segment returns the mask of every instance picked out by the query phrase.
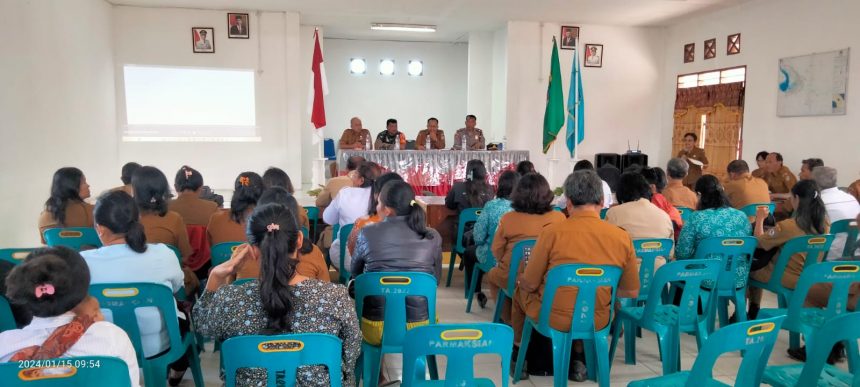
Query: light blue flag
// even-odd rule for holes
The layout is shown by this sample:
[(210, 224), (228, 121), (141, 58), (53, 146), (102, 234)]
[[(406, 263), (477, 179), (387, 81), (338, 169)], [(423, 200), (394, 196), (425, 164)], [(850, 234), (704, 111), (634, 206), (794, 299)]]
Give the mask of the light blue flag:
[(574, 155), (576, 145), (582, 142), (584, 138), (584, 106), (581, 71), (578, 59), (578, 52), (579, 48), (577, 44), (577, 48), (574, 52), (570, 86), (568, 96), (567, 108), (566, 143), (572, 158)]

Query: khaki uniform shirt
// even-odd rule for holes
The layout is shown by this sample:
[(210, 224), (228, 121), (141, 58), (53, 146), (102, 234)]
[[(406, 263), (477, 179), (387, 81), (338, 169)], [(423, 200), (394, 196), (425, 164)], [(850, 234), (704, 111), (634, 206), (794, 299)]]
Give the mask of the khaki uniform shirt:
[[(446, 145), (444, 133), (442, 130), (437, 130), (436, 135), (436, 139), (435, 141), (431, 139), (431, 145), (432, 149), (445, 149)], [(423, 150), (425, 149), (426, 140), (429, 135), (430, 129), (420, 130), (416, 139), (416, 149)]]
[(169, 210), (178, 213), (182, 218), (186, 225), (207, 225), (212, 215), (219, 210), (216, 203), (212, 201), (199, 198), (197, 194), (193, 192), (180, 192), (177, 197), (168, 204)]
[[(519, 297), (525, 298), (525, 312), (529, 317), (538, 318), (547, 274), (553, 267), (564, 264), (584, 264), (617, 266), (623, 270), (618, 286), (619, 291), (627, 292), (632, 296), (638, 292), (640, 286), (637, 260), (631, 239), (625, 231), (599, 219), (598, 212), (574, 210), (565, 221), (546, 227), (540, 234), (527, 264), (521, 286), (517, 291), (526, 293)], [(566, 332), (569, 328), (578, 289), (569, 287), (562, 287), (557, 291), (553, 305), (550, 321), (552, 327)], [(597, 295), (595, 311), (595, 327), (600, 330), (608, 324), (611, 292), (607, 289), (600, 289)], [(523, 285), (537, 289), (537, 292), (524, 292)]]
[[(696, 182), (702, 175), (702, 166), (693, 163), (688, 161), (689, 168), (688, 175), (683, 179), (683, 184), (688, 187), (693, 188)], [(681, 158), (686, 156), (686, 158), (698, 161), (705, 165), (710, 164), (703, 149), (695, 147), (690, 151), (680, 150), (677, 157)]]
[(47, 211), (41, 211), (38, 221), (38, 226), (41, 240), (43, 244), (47, 244), (44, 238), (44, 231), (51, 228), (70, 227), (93, 227), (94, 223), (93, 212), (94, 206), (85, 202), (70, 201), (67, 201), (65, 212), (65, 221), (63, 225), (60, 225), (51, 213)]
[(226, 242), (246, 242), (247, 240), (244, 227), (240, 224), (231, 220), (229, 209), (223, 209), (213, 214), (207, 226), (207, 235), (211, 246)]
[(529, 214), (515, 211), (504, 214), (501, 218), (492, 241), (491, 250), (497, 261), (497, 266), (491, 272), (492, 282), (506, 288), (510, 269), (510, 264), (513, 248), (517, 242), (528, 239), (535, 239), (547, 226), (564, 221), (565, 217), (561, 212), (552, 210), (544, 214)]
[[(791, 239), (797, 237), (807, 235), (797, 224), (794, 219), (787, 219), (777, 223), (775, 227), (757, 238), (759, 247), (765, 250), (770, 250), (774, 248), (780, 248)], [(791, 256), (785, 270), (782, 280), (782, 285), (787, 288), (791, 289), (795, 288), (805, 263), (806, 257), (805, 253), (798, 253)], [(762, 282), (766, 282), (770, 280), (770, 275), (775, 268), (779, 253), (772, 258), (767, 267), (751, 273), (751, 277)]]
[(147, 243), (162, 243), (171, 245), (178, 248), (183, 258), (190, 257), (193, 253), (193, 249), (190, 244), (186, 226), (178, 212), (168, 211), (163, 217), (153, 213), (143, 214), (140, 217), (140, 221), (143, 226), (146, 235)]
[(767, 175), (767, 171), (763, 168), (758, 168), (751, 172), (751, 176), (756, 177), (765, 180)]
[(684, 185), (681, 180), (671, 180), (662, 192), (663, 196), (669, 201), (669, 203), (676, 207), (680, 207), (697, 208), (698, 200), (697, 194)]
[[(371, 136), (370, 131), (366, 129), (361, 129), (361, 131), (357, 132), (351, 129), (345, 129), (339, 141), (338, 146), (341, 149), (354, 149), (356, 145), (362, 145), (363, 148), (366, 144), (366, 140), (372, 137)], [(371, 147), (373, 146), (371, 143)]]
[(462, 145), (463, 137), (465, 136), (467, 144), (468, 150), (485, 150), (485, 139), (482, 130), (478, 128), (474, 128), (471, 132), (465, 128), (462, 128), (456, 131), (454, 142), (452, 149), (457, 150), (462, 150)]
[(316, 198), (315, 201), (316, 206), (320, 208), (320, 213), (322, 213), (324, 207), (328, 206), (342, 188), (349, 187), (353, 185), (352, 179), (347, 176), (339, 176), (330, 179)]
[(736, 180), (730, 180), (724, 183), (724, 190), (733, 208), (740, 209), (750, 204), (759, 203), (771, 203), (767, 182), (748, 173)]
[(791, 192), (792, 187), (796, 184), (797, 180), (796, 176), (784, 165), (775, 173), (768, 173), (766, 179), (768, 187), (771, 193), (775, 193), (782, 194)]
[[(299, 261), (296, 266), (296, 272), (301, 275), (326, 282), (330, 282), (331, 280), (325, 260), (321, 250), (315, 245), (310, 253), (306, 254), (300, 254)], [(248, 278), (259, 278), (260, 272), (260, 264), (259, 260), (251, 259), (246, 260), (239, 269), (236, 276), (237, 279)]]

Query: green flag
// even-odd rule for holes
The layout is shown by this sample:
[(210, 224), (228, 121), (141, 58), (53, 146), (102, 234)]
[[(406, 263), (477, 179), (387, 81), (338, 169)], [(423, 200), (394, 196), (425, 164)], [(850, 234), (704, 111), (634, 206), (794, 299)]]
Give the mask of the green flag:
[(565, 111), (558, 51), (555, 37), (553, 37), (553, 46), (551, 62), (551, 71), (548, 84), (547, 97), (543, 126), (543, 152), (545, 155), (555, 140), (561, 128), (565, 122)]

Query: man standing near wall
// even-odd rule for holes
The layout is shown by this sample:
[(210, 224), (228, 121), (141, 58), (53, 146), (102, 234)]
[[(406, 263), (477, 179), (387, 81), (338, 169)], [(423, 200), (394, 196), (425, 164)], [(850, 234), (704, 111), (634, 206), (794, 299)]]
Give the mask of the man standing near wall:
[[(481, 129), (476, 128), (476, 116), (471, 114), (466, 116), (465, 127), (456, 131), (454, 143), (452, 149), (457, 150), (485, 150), (485, 139)], [(463, 142), (465, 138), (467, 149), (463, 149)]]

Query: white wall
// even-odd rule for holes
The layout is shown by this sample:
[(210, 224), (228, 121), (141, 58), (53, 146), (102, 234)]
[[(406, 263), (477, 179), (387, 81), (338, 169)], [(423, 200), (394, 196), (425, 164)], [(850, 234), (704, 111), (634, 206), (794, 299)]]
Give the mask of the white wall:
[[(638, 140), (643, 152), (649, 155), (649, 164), (664, 163), (658, 158), (665, 146), (654, 133), (661, 125), (661, 109), (665, 108), (657, 93), (661, 85), (663, 62), (663, 30), (654, 28), (634, 28), (568, 23), (580, 26), (581, 44), (590, 43), (604, 44), (604, 60), (602, 68), (582, 68), (585, 110), (585, 140), (577, 148), (577, 159), (593, 159), (594, 154), (606, 152), (621, 153), (626, 152), (628, 138), (634, 147)], [(506, 122), (507, 149), (525, 149), (530, 151), (531, 158), (538, 170), (544, 171), (553, 186), (559, 186), (572, 169), (573, 161), (567, 153), (563, 128), (555, 144), (557, 160), (552, 161), (553, 149), (546, 155), (542, 155), (542, 132), (553, 35), (559, 35), (560, 24), (513, 21), (507, 24), (507, 111)], [(573, 50), (559, 50), (560, 64), (566, 102), (570, 79)]]
[[(236, 175), (247, 170), (261, 172), (270, 166), (277, 166), (286, 170), (295, 183), (302, 181), (302, 146), (303, 124), (301, 111), (307, 97), (306, 78), (309, 70), (300, 68), (301, 53), (299, 38), (312, 39), (312, 35), (300, 37), (299, 15), (294, 13), (268, 12), (250, 13), (250, 39), (227, 39), (226, 11), (129, 7), (116, 5), (113, 12), (114, 22), (114, 52), (117, 89), (117, 128), (125, 125), (122, 69), (124, 64), (256, 69), (256, 109), (258, 132), (262, 142), (190, 143), (154, 143), (118, 142), (119, 160), (114, 166), (118, 169), (123, 162), (132, 161), (159, 167), (170, 178), (181, 165), (188, 164), (200, 171), (208, 185), (216, 189), (231, 189)], [(191, 27), (215, 27), (215, 54), (194, 54), (191, 49)]]
[[(665, 78), (661, 87), (664, 101), (661, 141), (665, 158), (669, 156), (672, 131), (672, 108), (674, 104), (676, 75), (742, 65), (747, 65), (747, 76), (742, 157), (753, 166), (755, 154), (760, 150), (778, 151), (783, 154), (787, 166), (797, 173), (802, 159), (819, 156), (825, 163), (838, 169), (840, 173), (839, 184), (846, 185), (858, 178), (857, 145), (860, 141), (860, 92), (858, 88), (860, 73), (860, 60), (855, 59), (860, 52), (860, 26), (856, 19), (860, 12), (860, 2), (835, 0), (764, 0), (750, 3), (693, 19), (668, 29), (665, 63)], [(841, 49), (852, 47), (847, 97), (847, 114), (842, 116), (796, 117), (776, 117), (778, 72), (777, 67), (780, 58)], [(741, 54), (725, 56), (726, 36), (735, 33), (742, 33)], [(711, 38), (717, 39), (717, 58), (706, 61), (702, 59), (703, 41)], [(683, 44), (696, 43), (696, 61), (685, 65), (682, 60)]]
[(468, 40), (468, 68), (467, 75), (468, 83), (466, 111), (470, 114), (476, 115), (482, 122), (481, 127), (488, 142), (493, 141), (493, 137), (495, 125), (492, 121), (492, 102), (494, 69), (493, 62), (494, 36), (492, 32), (482, 32), (470, 32)]
[(25, 247), (38, 245), (37, 219), (50, 192), (51, 176), (56, 169), (65, 166), (75, 166), (83, 170), (95, 193), (119, 184), (119, 171), (113, 168), (116, 162), (116, 143), (112, 49), (111, 6), (101, 0), (27, 1), (0, 0), (0, 8), (8, 17), (4, 24), (9, 34), (0, 41), (0, 115), (0, 153), (2, 157), (0, 164), (0, 216), (0, 247)]
[[(467, 74), (467, 46), (463, 44), (443, 43), (345, 40), (341, 39), (325, 39), (324, 57), (327, 77), (330, 92), (326, 99), (326, 136), (338, 140), (352, 116), (360, 116), (365, 128), (369, 129), (374, 137), (385, 128), (385, 121), (389, 118), (397, 118), (399, 128), (410, 140), (414, 140), (418, 132), (426, 127), (426, 120), (430, 117), (438, 117), (440, 128), (446, 131), (446, 140), (450, 146), (454, 138), (454, 131), (462, 127), (466, 116)], [(348, 65), (351, 58), (364, 58), (368, 65), (367, 74), (360, 76), (350, 74)], [(405, 72), (409, 59), (422, 59), (424, 66), (424, 75), (420, 77), (411, 77)], [(385, 77), (379, 74), (378, 67), (379, 61), (385, 58), (395, 59), (395, 76)]]

